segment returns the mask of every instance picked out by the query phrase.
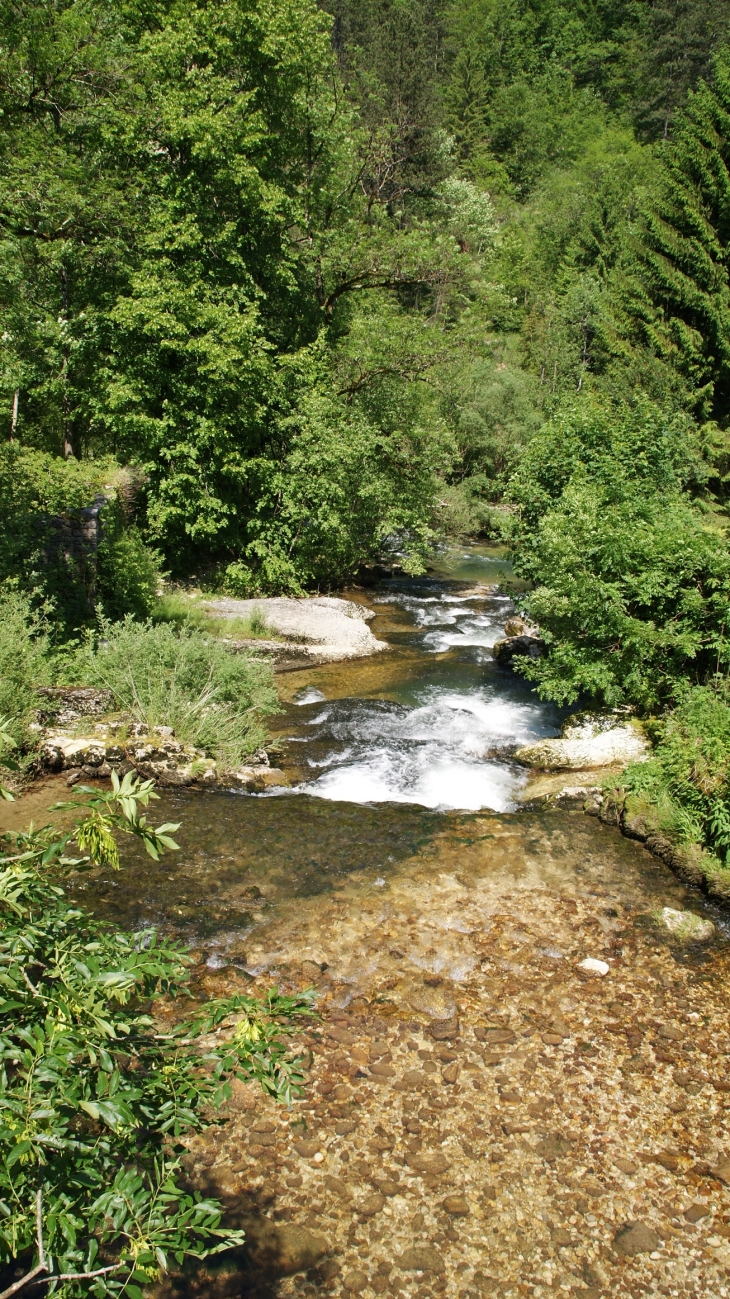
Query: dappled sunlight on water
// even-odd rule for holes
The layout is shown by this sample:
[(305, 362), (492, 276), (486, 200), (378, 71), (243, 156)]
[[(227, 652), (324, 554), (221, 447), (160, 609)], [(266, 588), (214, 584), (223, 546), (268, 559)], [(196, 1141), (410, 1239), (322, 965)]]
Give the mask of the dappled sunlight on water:
[[(158, 928), (193, 948), (192, 991), (199, 997), (315, 987), (320, 1020), (304, 1038), (311, 1064), (305, 1095), (290, 1110), (243, 1086), (228, 1124), (201, 1135), (192, 1154), (191, 1177), (201, 1193), (219, 1195), (251, 1240), (286, 1223), (299, 1242), (319, 1232), (321, 1265), (274, 1281), (254, 1269), (175, 1280), (159, 1299), (276, 1299), (388, 1292), (414, 1299), (544, 1296), (548, 1291), (618, 1299), (638, 1293), (722, 1298), (730, 1268), (730, 1191), (714, 1172), (730, 1154), (727, 991), (730, 984), (730, 925), (725, 914), (680, 882), (642, 846), (581, 812), (510, 810), (524, 775), (511, 759), (517, 743), (556, 731), (561, 716), (537, 701), (524, 682), (496, 667), (488, 651), (511, 607), (497, 592), (465, 587), (509, 572), (503, 556), (477, 548), (442, 553), (439, 574), (356, 596), (377, 610), (373, 631), (393, 647), (376, 658), (280, 675), (284, 711), (277, 722), (282, 762), (295, 787), (275, 795), (165, 789), (151, 820), (180, 822), (180, 851), (154, 863), (134, 841), (121, 843), (122, 867), (71, 877), (73, 899), (118, 926)], [(659, 928), (653, 917), (663, 906), (691, 910), (716, 924), (711, 941), (681, 943)], [(22, 824), (67, 791), (60, 777), (0, 812), (7, 824)], [(652, 1243), (634, 1254), (621, 1243), (626, 1230)], [(590, 956), (605, 975), (587, 976), (579, 964)]]

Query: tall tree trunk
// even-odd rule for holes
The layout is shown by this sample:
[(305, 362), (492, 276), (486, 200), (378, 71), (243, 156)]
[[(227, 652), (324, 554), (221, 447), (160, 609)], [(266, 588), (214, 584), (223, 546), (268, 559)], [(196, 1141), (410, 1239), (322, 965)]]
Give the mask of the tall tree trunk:
[[(62, 370), (63, 390), (62, 400), (64, 416), (64, 434), (63, 453), (65, 460), (74, 455), (72, 439), (70, 402), (68, 392), (68, 379), (69, 345), (67, 335), (64, 341)], [(61, 283), (64, 326), (68, 329), (68, 277), (66, 268), (62, 264), (61, 271)]]

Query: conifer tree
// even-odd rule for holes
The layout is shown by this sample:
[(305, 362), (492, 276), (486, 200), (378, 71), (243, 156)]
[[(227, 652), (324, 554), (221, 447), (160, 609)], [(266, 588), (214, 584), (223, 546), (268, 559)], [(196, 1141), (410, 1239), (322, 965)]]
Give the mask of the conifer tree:
[(730, 412), (730, 292), (727, 263), (730, 240), (730, 50), (726, 47), (716, 55), (712, 85), (702, 81), (677, 119), (674, 139), (665, 145), (664, 168), (658, 191), (643, 207), (611, 288), (612, 348), (621, 365), (631, 364), (639, 380), (656, 387), (663, 370), (665, 388), (672, 389), (672, 370), (683, 386), (683, 395), (703, 418), (724, 419)]

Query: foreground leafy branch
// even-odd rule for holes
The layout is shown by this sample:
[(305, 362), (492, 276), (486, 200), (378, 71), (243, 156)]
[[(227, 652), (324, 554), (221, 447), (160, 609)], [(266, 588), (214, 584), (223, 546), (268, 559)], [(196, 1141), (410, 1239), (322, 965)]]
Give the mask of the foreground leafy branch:
[(205, 1126), (208, 1113), (230, 1096), (231, 1079), (258, 1080), (269, 1094), (288, 1102), (303, 1084), (303, 1071), (282, 1037), (298, 1017), (311, 1013), (312, 995), (285, 997), (272, 990), (264, 999), (240, 996), (212, 1001), (168, 1033), (160, 1033), (153, 1014), (155, 998), (184, 992), (190, 961), (181, 947), (148, 930), (122, 934), (73, 907), (58, 881), (64, 868), (118, 864), (117, 833), (137, 836), (153, 859), (174, 848), (175, 825), (151, 826), (143, 810), (157, 797), (152, 784), (130, 773), (107, 792), (83, 787), (65, 808), (81, 813), (75, 828), (61, 834), (54, 826), (7, 834), (0, 858), (0, 1269), (0, 1299), (7, 1299), (31, 1284), (46, 1284), (63, 1296), (125, 1294), (141, 1299), (141, 1288), (188, 1255), (200, 1257), (241, 1243), (241, 1233), (221, 1227), (221, 1205), (188, 1190), (181, 1181), (180, 1162), (186, 1136)]

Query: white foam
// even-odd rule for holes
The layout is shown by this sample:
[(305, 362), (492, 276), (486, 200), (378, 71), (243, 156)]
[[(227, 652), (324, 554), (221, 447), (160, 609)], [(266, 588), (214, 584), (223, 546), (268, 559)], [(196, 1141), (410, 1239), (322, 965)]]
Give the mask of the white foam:
[(504, 765), (496, 763), (470, 763), (456, 759), (443, 759), (437, 762), (396, 764), (392, 755), (380, 753), (362, 761), (334, 768), (304, 788), (309, 794), (325, 799), (358, 803), (381, 802), (415, 803), (429, 808), (506, 811), (513, 806), (515, 794), (525, 778)]
[(479, 647), (490, 648), (503, 636), (503, 627), (487, 619), (473, 619), (463, 622), (453, 630), (436, 630), (428, 633), (423, 640), (424, 648), (433, 653), (445, 652), (453, 648)]
[(310, 767), (326, 769), (303, 787), (317, 797), (360, 803), (386, 801), (415, 803), (432, 808), (506, 811), (512, 806), (526, 775), (507, 761), (483, 760), (484, 750), (520, 743), (552, 732), (537, 704), (515, 702), (488, 695), (486, 687), (480, 692), (446, 692), (431, 687), (428, 698), (419, 708), (355, 708), (333, 727), (334, 736), (343, 746), (323, 759), (310, 759)]
[(319, 689), (310, 686), (303, 689), (296, 695), (293, 701), (296, 705), (300, 706), (326, 701), (326, 695)]
[[(514, 747), (555, 733), (547, 708), (536, 699), (513, 698), (515, 691), (501, 679), (485, 674), (477, 684), (458, 689), (423, 684), (414, 706), (367, 698), (335, 701), (306, 721), (317, 746), (308, 760), (312, 778), (298, 789), (320, 798), (357, 803), (382, 802), (411, 803), (434, 809), (510, 811), (527, 774), (508, 758)], [(382, 603), (397, 603), (410, 614), (424, 654), (424, 676), (428, 679), (428, 654), (462, 650), (472, 665), (484, 657), (503, 632), (503, 624), (511, 606), (504, 597), (497, 608), (491, 596), (477, 609), (458, 594), (422, 595), (404, 592), (382, 597)], [(317, 702), (322, 696), (309, 687), (296, 702)]]

